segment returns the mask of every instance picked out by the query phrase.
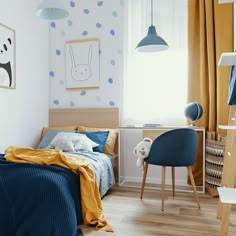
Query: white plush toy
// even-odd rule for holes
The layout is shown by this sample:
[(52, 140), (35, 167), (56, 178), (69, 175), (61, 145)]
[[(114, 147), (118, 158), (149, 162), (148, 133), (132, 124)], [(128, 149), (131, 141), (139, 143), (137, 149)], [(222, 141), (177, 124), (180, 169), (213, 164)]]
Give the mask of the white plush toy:
[(136, 147), (134, 148), (133, 152), (138, 158), (136, 164), (137, 167), (143, 167), (144, 161), (145, 158), (148, 157), (150, 149), (152, 143), (152, 139), (145, 137), (142, 141), (138, 143)]

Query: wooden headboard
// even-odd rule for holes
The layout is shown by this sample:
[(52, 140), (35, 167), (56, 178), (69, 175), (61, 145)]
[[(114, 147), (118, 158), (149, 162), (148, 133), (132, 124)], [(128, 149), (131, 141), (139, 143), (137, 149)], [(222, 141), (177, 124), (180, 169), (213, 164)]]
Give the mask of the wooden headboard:
[(49, 109), (49, 127), (57, 127), (75, 125), (87, 126), (91, 127), (106, 128), (118, 128), (119, 126), (119, 108), (65, 108), (61, 109), (59, 108), (57, 109)]

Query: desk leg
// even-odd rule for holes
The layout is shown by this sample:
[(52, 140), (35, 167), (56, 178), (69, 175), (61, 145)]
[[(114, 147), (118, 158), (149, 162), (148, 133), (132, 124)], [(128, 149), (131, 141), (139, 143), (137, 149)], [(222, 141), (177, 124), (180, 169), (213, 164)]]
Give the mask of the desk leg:
[(222, 204), (222, 217), (221, 224), (220, 235), (223, 236), (227, 236), (228, 234), (228, 228), (230, 221), (230, 217), (232, 204)]
[(223, 202), (222, 204), (220, 200), (219, 199), (217, 209), (217, 213), (216, 218), (221, 219), (222, 218), (223, 206)]

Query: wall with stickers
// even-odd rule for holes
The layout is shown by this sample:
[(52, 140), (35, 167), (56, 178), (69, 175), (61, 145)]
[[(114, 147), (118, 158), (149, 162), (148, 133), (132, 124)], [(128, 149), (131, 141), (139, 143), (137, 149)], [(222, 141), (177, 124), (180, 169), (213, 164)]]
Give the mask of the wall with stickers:
[[(50, 89), (50, 108), (87, 107), (111, 107), (120, 105), (122, 96), (124, 63), (123, 55), (124, 41), (124, 0), (105, 0), (101, 1), (73, 0), (66, 0), (66, 7), (70, 14), (68, 18), (49, 22), (50, 32), (50, 63), (49, 67)], [(75, 73), (85, 73), (86, 66), (92, 76), (82, 77), (75, 76)], [(87, 43), (92, 40), (98, 41), (98, 51), (96, 43)]]

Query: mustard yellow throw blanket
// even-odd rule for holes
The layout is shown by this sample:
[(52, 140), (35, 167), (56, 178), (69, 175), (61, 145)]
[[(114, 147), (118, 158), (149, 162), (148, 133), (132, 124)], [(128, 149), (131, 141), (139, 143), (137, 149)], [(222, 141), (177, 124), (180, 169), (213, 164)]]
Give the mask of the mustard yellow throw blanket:
[(80, 174), (81, 203), (83, 219), (85, 224), (90, 225), (95, 225), (96, 229), (101, 230), (113, 232), (112, 228), (107, 222), (105, 218), (103, 213), (102, 204), (99, 192), (94, 173), (88, 163), (83, 157), (73, 156), (68, 156), (64, 154), (61, 150), (53, 149), (38, 149), (26, 148), (11, 146), (6, 149), (5, 154), (5, 158), (10, 161), (26, 163), (30, 163), (50, 165), (57, 165), (69, 169), (77, 174)]

